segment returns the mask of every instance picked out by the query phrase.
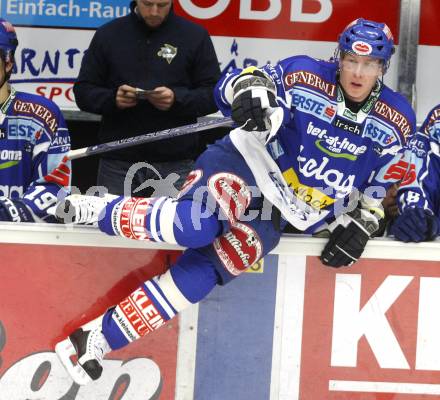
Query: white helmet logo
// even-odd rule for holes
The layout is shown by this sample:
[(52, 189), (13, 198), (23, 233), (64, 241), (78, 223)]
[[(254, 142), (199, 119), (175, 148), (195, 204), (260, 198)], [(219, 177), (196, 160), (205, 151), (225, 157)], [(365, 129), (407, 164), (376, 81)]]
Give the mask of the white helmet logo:
[(352, 49), (355, 54), (363, 56), (368, 55), (372, 53), (372, 49), (371, 45), (365, 42), (361, 41), (355, 41), (352, 45)]

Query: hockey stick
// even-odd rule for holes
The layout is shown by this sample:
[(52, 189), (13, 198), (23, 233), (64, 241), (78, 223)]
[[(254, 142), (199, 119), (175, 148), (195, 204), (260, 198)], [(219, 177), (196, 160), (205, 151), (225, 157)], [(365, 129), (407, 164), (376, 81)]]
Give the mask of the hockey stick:
[(173, 138), (214, 128), (232, 126), (234, 121), (229, 117), (223, 117), (174, 128), (163, 130), (123, 139), (69, 151), (67, 158), (71, 160), (77, 159), (124, 148), (165, 139)]

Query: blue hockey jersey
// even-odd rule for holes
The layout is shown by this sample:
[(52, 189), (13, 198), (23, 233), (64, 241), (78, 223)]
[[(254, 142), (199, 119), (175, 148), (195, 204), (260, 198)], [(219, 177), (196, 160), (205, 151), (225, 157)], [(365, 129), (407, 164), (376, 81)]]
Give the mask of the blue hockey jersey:
[(56, 204), (58, 191), (70, 191), (70, 181), (71, 163), (65, 158), (70, 148), (70, 137), (62, 114), (58, 107), (51, 101), (40, 96), (16, 91), (12, 88), (10, 95), (1, 108), (0, 123), (0, 196), (14, 200), (19, 200), (26, 205), (30, 216), (29, 220), (51, 222), (55, 222), (54, 217), (47, 214), (47, 210)]
[[(337, 200), (346, 200), (349, 194), (356, 189), (374, 199), (384, 198), (386, 189), (394, 182), (401, 180), (410, 167), (410, 151), (402, 151), (406, 142), (414, 133), (416, 125), (414, 112), (403, 96), (393, 91), (378, 80), (370, 96), (359, 112), (354, 113), (345, 106), (344, 95), (338, 84), (338, 64), (315, 59), (305, 56), (294, 56), (281, 61), (276, 66), (268, 65), (260, 69), (275, 82), (277, 93), (277, 101), (283, 109), (284, 115), (283, 123), (275, 139), (266, 147), (280, 169), (287, 184), (301, 200), (318, 209), (331, 209)], [(216, 98), (220, 110), (226, 115), (230, 115), (232, 99), (232, 82), (241, 71), (237, 70), (230, 74), (225, 75), (217, 85)]]
[(427, 116), (421, 127), (409, 144), (410, 147), (415, 157), (414, 165), (415, 173), (418, 177), (417, 181), (412, 184), (401, 187), (398, 192), (399, 204), (400, 211), (402, 212), (408, 207), (416, 207), (428, 209), (440, 218), (440, 194), (439, 190), (440, 174), (440, 103), (430, 111)]

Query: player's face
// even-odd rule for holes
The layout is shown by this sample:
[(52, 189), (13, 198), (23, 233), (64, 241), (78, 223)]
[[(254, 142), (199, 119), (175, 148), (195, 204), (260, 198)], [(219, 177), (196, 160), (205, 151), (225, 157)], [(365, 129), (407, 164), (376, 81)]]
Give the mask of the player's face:
[(4, 62), (2, 57), (0, 57), (0, 82), (4, 82), (3, 81), (5, 77), (5, 62)]
[(172, 0), (136, 0), (138, 12), (145, 22), (150, 28), (156, 28), (160, 26), (163, 22), (169, 13), (172, 5)]
[(361, 56), (349, 54), (342, 55), (340, 62), (340, 82), (346, 94), (350, 100), (357, 102), (361, 102), (368, 97), (378, 78), (383, 72), (383, 65), (381, 60), (366, 56)]
[(11, 71), (13, 67), (13, 63), (9, 61), (4, 62), (3, 57), (0, 57), (0, 87), (1, 89), (6, 81), (6, 74), (10, 72)]

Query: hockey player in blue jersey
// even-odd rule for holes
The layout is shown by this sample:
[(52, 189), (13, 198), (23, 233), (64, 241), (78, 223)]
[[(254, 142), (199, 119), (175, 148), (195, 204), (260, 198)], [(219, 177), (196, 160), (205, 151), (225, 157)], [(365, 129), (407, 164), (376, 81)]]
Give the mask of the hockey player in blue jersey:
[(18, 44), (17, 37), (13, 26), (8, 22), (0, 18), (0, 180), (0, 221), (29, 222), (57, 222), (53, 215), (47, 212), (51, 208), (57, 203), (57, 197), (61, 189), (66, 195), (70, 185), (70, 162), (64, 159), (70, 149), (70, 137), (63, 117), (58, 107), (51, 101), (40, 96), (16, 91), (8, 82), (12, 72), (14, 63), (14, 53)]
[[(200, 157), (177, 198), (101, 198), (77, 195), (68, 197), (58, 208), (58, 215), (63, 218), (72, 217), (74, 223), (96, 223), (103, 232), (135, 239), (178, 244), (187, 248), (175, 264), (164, 274), (147, 281), (100, 317), (81, 327), (56, 346), (56, 352), (75, 381), (81, 384), (100, 378), (102, 357), (110, 351), (120, 348), (163, 325), (183, 309), (203, 299), (217, 285), (224, 285), (268, 253), (278, 244), (283, 229), (289, 222), (298, 232), (328, 234), (329, 240), (321, 255), (323, 264), (335, 267), (350, 265), (359, 258), (383, 215), (381, 202), (387, 188), (404, 177), (410, 162), (400, 155), (406, 139), (415, 132), (415, 115), (406, 100), (383, 84), (382, 76), (387, 69), (395, 47), (391, 33), (386, 24), (357, 19), (341, 33), (335, 60), (327, 62), (304, 56), (287, 58), (276, 65), (235, 71), (221, 78), (215, 93), (217, 104), (225, 115), (231, 115), (240, 127), (207, 149)], [(79, 362), (71, 361), (75, 354)]]
[(406, 242), (417, 242), (433, 240), (440, 235), (440, 194), (439, 190), (440, 170), (440, 103), (430, 111), (420, 129), (411, 141), (410, 145), (416, 157), (417, 171), (420, 180), (418, 185), (407, 185), (398, 190), (398, 203), (400, 213), (391, 226), (390, 232), (396, 239)]

